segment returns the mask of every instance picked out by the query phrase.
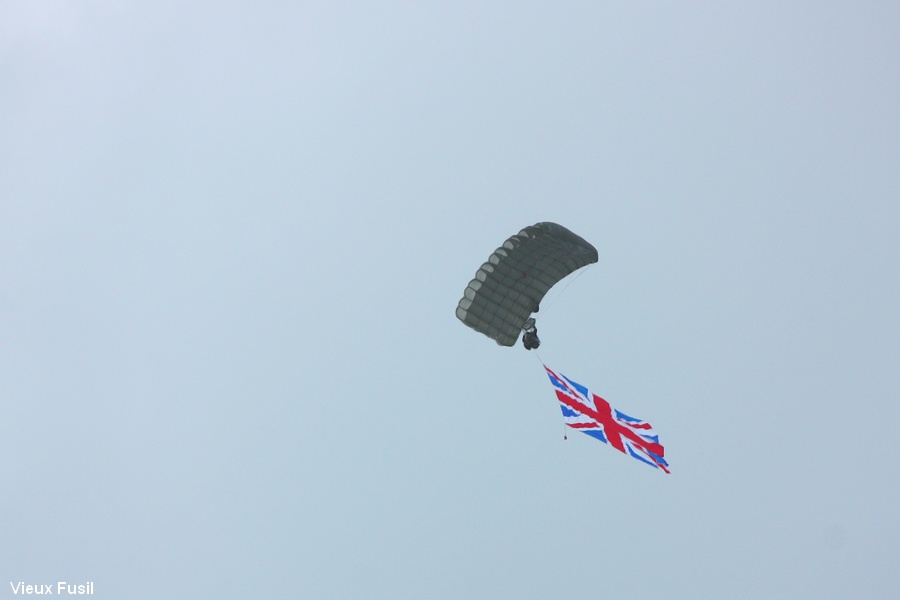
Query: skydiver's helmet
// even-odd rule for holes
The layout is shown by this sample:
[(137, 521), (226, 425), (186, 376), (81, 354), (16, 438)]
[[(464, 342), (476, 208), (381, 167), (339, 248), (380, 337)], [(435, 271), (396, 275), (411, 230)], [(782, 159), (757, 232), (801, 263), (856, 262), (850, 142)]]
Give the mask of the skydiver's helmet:
[(540, 341), (538, 337), (534, 319), (529, 317), (524, 326), (524, 331), (522, 339), (522, 343), (527, 350), (537, 349), (540, 345)]

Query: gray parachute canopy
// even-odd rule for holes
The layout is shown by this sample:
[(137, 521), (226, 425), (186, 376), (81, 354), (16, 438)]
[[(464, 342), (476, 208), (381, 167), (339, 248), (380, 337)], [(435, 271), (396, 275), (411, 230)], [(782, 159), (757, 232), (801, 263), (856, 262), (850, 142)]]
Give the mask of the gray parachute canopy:
[(475, 277), (468, 285), (456, 309), (456, 315), (464, 324), (484, 334), (504, 346), (513, 346), (531, 314), (538, 311), (540, 302), (551, 287), (565, 277), (578, 269), (598, 261), (598, 251), (589, 243), (563, 226), (550, 222), (541, 222), (525, 228), (505, 241), (476, 272)]

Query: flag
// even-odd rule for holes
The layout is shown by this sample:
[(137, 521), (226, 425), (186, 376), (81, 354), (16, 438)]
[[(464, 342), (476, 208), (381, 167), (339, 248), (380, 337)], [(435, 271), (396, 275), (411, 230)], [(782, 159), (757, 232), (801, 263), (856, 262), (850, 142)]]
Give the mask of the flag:
[(664, 449), (651, 425), (645, 421), (631, 417), (611, 407), (607, 401), (595, 394), (589, 392), (587, 388), (561, 375), (557, 374), (544, 365), (558, 398), (566, 425), (598, 439), (631, 456), (669, 474), (668, 465), (664, 458)]

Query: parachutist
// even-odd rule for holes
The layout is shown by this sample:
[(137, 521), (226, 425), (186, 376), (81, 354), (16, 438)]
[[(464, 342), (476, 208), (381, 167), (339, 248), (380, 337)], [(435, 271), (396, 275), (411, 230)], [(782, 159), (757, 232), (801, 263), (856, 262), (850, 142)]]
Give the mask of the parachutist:
[(524, 346), (527, 350), (536, 349), (540, 346), (540, 341), (538, 337), (536, 328), (533, 324), (529, 329), (525, 330), (522, 338), (522, 342)]

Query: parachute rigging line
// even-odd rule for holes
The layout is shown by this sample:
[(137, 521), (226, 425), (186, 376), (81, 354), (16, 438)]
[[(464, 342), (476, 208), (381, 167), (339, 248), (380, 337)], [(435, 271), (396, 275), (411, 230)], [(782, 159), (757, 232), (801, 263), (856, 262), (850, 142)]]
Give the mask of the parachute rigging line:
[(574, 277), (570, 278), (562, 289), (553, 293), (549, 301), (546, 305), (541, 308), (540, 314), (534, 316), (535, 321), (537, 321), (542, 317), (547, 315), (550, 309), (572, 284), (594, 265), (589, 265), (578, 271)]

